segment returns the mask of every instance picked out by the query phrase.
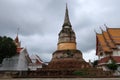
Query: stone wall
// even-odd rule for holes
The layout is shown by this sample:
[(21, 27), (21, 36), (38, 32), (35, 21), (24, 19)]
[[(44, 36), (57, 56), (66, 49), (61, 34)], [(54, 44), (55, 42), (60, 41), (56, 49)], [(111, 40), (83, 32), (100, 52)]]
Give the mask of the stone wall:
[(16, 78), (14, 77), (28, 78), (43, 78), (41, 77), (48, 78), (46, 77), (50, 78), (54, 77), (55, 78), (70, 78), (83, 77), (85, 78), (88, 77), (90, 78), (95, 77), (93, 78), (98, 77), (100, 78), (101, 76), (101, 78), (104, 77), (108, 78), (111, 77), (116, 77), (111, 75), (113, 74), (110, 72), (105, 72), (99, 69), (100, 70), (96, 69), (91, 69), (93, 68), (89, 69), (85, 69), (87, 70), (83, 69), (79, 71), (85, 71), (83, 72), (87, 74), (83, 75), (78, 75), (74, 74), (75, 70), (69, 69), (58, 69), (60, 70), (56, 69), (40, 69), (37, 71), (25, 71), (19, 72), (16, 74), (12, 75), (12, 77)]

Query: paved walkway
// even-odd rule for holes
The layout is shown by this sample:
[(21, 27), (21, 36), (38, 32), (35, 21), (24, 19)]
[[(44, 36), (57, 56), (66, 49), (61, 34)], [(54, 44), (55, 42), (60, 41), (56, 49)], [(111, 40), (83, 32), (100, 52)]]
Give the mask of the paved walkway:
[(17, 79), (0, 79), (1, 80), (120, 80), (120, 78), (19, 78)]

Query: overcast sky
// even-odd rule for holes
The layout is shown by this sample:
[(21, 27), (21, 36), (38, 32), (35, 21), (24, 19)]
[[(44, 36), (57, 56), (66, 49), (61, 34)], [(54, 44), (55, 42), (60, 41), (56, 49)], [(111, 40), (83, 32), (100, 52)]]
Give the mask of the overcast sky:
[(77, 40), (77, 48), (82, 51), (84, 59), (87, 61), (90, 59), (93, 60), (98, 58), (95, 57), (96, 43), (96, 39), (94, 30), (95, 30), (100, 33), (100, 27), (101, 27), (105, 30), (104, 24), (111, 28), (111, 27), (115, 27), (120, 28), (120, 0), (0, 0), (0, 36), (8, 36), (13, 38), (13, 40), (16, 36), (17, 32), (17, 28), (19, 28), (19, 38), (21, 42), (22, 46), (27, 48), (29, 54), (37, 54), (45, 61), (50, 61), (52, 57), (52, 53), (57, 49), (58, 35), (62, 27), (62, 26), (64, 19), (66, 2), (67, 2), (69, 11), (69, 15), (73, 30), (75, 31)]

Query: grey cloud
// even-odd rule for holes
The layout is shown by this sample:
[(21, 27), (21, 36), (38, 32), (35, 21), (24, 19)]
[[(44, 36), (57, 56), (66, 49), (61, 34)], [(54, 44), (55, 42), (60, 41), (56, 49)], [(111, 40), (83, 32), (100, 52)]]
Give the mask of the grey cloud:
[[(18, 26), (20, 28), (19, 35), (21, 41), (23, 46), (27, 48), (29, 53), (31, 54), (36, 53), (40, 55), (45, 61), (50, 60), (52, 53), (56, 50), (57, 46), (58, 34), (62, 27), (62, 26), (64, 19), (65, 10), (66, 2), (65, 0), (46, 0), (48, 1), (42, 0), (0, 0), (0, 35), (5, 35), (10, 36), (13, 38), (15, 38), (17, 31)], [(87, 54), (93, 50), (95, 50), (95, 36), (94, 29), (96, 29), (96, 31), (100, 32), (99, 27), (104, 24), (106, 23), (108, 26), (113, 27), (119, 27), (120, 29), (120, 22), (119, 24), (120, 18), (120, 12), (119, 7), (120, 1), (118, 0), (90, 0), (92, 1), (84, 0), (71, 0), (67, 1), (68, 5), (69, 13), (70, 20), (73, 26), (74, 31), (76, 32), (78, 50), (79, 49), (84, 53), (82, 54)]]

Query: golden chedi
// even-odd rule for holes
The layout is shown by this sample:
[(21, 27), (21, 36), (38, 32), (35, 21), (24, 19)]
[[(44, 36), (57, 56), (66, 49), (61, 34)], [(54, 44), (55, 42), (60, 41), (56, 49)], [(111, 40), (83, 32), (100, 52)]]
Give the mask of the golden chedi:
[(77, 50), (76, 45), (76, 38), (75, 33), (72, 28), (72, 26), (69, 19), (68, 10), (67, 6), (66, 5), (66, 10), (65, 15), (64, 22), (62, 26), (62, 29), (59, 34), (58, 44), (57, 46), (57, 50), (53, 53), (52, 58), (52, 59), (48, 65), (48, 68), (55, 69), (76, 69), (87, 68), (91, 66), (87, 63), (87, 61), (86, 63), (82, 57), (82, 54), (80, 50)]

